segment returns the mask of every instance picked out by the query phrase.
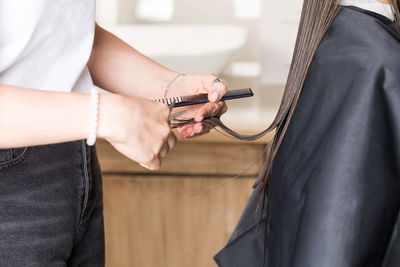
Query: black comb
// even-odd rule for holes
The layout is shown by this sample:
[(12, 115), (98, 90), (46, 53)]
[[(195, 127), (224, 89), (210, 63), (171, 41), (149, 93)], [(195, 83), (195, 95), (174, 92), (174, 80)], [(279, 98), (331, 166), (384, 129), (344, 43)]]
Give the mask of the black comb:
[[(199, 95), (194, 95), (174, 97), (163, 98), (155, 100), (156, 102), (160, 102), (165, 104), (170, 105), (175, 102), (174, 107), (179, 107), (193, 105), (201, 104), (209, 102), (208, 98), (208, 94), (197, 94)], [(254, 95), (254, 94), (250, 88), (244, 88), (246, 89), (242, 89), (228, 90), (226, 94), (222, 97), (221, 101), (236, 99), (250, 97)]]

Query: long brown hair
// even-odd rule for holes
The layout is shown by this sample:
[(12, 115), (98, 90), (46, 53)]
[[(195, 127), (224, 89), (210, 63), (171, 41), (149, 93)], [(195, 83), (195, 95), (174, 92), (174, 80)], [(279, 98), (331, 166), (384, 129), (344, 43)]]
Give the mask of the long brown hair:
[(299, 28), (293, 56), (283, 97), (277, 114), (273, 122), (269, 128), (276, 131), (267, 159), (264, 164), (263, 168), (258, 177), (255, 186), (260, 182), (263, 182), (263, 188), (262, 193), (266, 194), (268, 182), (273, 162), (281, 144), (291, 120), (299, 99), (307, 73), (316, 50), (319, 44), (336, 15), (339, 9), (340, 0), (304, 0)]
[[(268, 180), (271, 172), (272, 165), (286, 132), (296, 107), (307, 75), (310, 65), (318, 46), (335, 17), (340, 8), (340, 0), (304, 0), (299, 28), (295, 47), (290, 69), (284, 93), (278, 113), (275, 119), (269, 128), (277, 130), (274, 138), (266, 161), (259, 175), (255, 187), (259, 182), (263, 182), (263, 188), (262, 192), (266, 195), (267, 191)], [(395, 23), (400, 30), (400, 0), (389, 0), (395, 17)]]
[(395, 20), (395, 22), (399, 31), (400, 31), (400, 0), (390, 0), (390, 3), (394, 14)]
[[(304, 0), (298, 33), (290, 69), (283, 97), (277, 114), (273, 122), (267, 129), (256, 135), (242, 135), (235, 132), (227, 127), (217, 118), (209, 118), (203, 122), (213, 127), (218, 126), (226, 133), (238, 139), (245, 140), (254, 140), (259, 138), (270, 132), (275, 131), (274, 138), (268, 149), (264, 150), (268, 153), (266, 160), (254, 186), (255, 188), (261, 181), (263, 185), (262, 195), (267, 195), (268, 181), (273, 163), (286, 132), (290, 123), (298, 102), (306, 77), (315, 53), (321, 41), (337, 14), (340, 8), (340, 0)], [(400, 31), (400, 0), (389, 0), (395, 17), (395, 23)], [(182, 121), (183, 125), (188, 121)], [(179, 123), (174, 126), (179, 127)]]

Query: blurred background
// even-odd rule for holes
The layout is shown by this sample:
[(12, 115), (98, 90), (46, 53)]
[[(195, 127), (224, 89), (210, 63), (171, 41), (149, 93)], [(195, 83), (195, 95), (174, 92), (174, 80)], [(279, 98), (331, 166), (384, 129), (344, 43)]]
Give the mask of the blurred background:
[[(107, 248), (107, 266), (216, 266), (212, 258), (226, 243), (235, 226), (251, 192), (251, 187), (262, 163), (256, 164), (240, 179), (201, 194), (192, 195), (220, 183), (238, 174), (259, 156), (269, 138), (251, 143), (237, 142), (215, 134), (197, 140), (181, 142), (164, 163), (162, 169), (154, 173), (149, 173), (120, 155), (105, 143), (99, 143), (98, 147), (104, 178), (105, 219)], [(300, 16), (302, 1), (241, 0), (97, 0), (96, 20), (101, 26), (115, 34), (139, 51), (169, 68), (184, 73), (212, 73), (222, 78), (227, 82), (229, 89), (252, 88), (255, 94), (252, 98), (227, 102), (230, 111), (222, 118), (225, 124), (242, 133), (254, 133), (266, 128), (273, 120), (279, 106), (293, 51)]]
[(265, 128), (273, 118), (280, 101), (288, 71), (294, 45), (301, 8), (302, 1), (244, 0), (204, 0), (200, 1), (192, 0), (97, 0), (97, 20), (99, 24), (113, 32), (141, 52), (172, 69), (185, 73), (213, 73), (224, 78), (231, 89), (251, 87), (256, 94), (253, 99), (230, 102), (231, 110), (224, 120), (227, 124), (252, 130)]

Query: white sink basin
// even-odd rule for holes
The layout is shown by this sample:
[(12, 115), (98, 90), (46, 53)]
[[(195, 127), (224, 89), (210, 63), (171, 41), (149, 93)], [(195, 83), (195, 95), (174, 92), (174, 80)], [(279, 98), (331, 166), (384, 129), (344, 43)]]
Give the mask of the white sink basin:
[(247, 33), (244, 28), (235, 26), (219, 25), (165, 25), (153, 24), (151, 25), (119, 25), (104, 27), (144, 54), (155, 60), (165, 66), (176, 71), (186, 73), (208, 73), (221, 74), (225, 68), (245, 44)]

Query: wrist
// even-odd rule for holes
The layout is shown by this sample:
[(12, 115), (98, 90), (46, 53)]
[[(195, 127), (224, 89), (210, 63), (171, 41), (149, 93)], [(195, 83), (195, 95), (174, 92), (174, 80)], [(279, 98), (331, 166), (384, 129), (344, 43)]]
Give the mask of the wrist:
[(157, 95), (158, 98), (163, 97), (167, 94), (167, 96), (170, 96), (169, 91), (170, 87), (176, 82), (180, 79), (181, 73), (167, 69), (163, 70), (165, 71), (159, 73), (158, 78), (159, 89)]
[(99, 98), (99, 111), (98, 126), (97, 137), (108, 140), (118, 140), (119, 125), (122, 112), (121, 110), (123, 106), (123, 96), (119, 95), (109, 94), (102, 94)]
[(165, 87), (163, 95), (164, 98), (167, 97), (175, 96), (175, 93), (172, 91), (176, 91), (173, 89), (177, 87), (176, 85), (185, 74), (181, 73), (174, 73), (176, 74), (172, 80), (170, 80), (170, 81)]
[(91, 89), (91, 102), (90, 121), (89, 132), (88, 137), (86, 141), (87, 145), (92, 146), (95, 144), (97, 135), (98, 115), (98, 111), (99, 93), (97, 88), (93, 87)]

